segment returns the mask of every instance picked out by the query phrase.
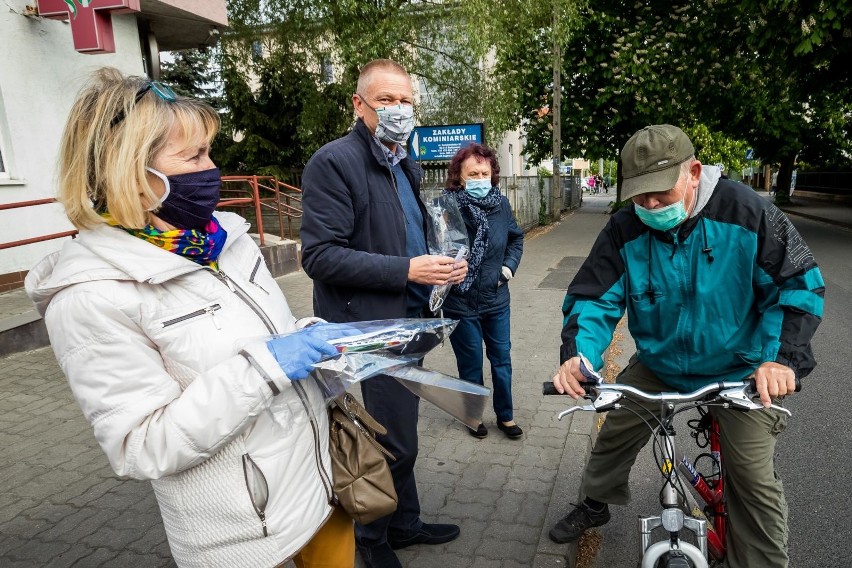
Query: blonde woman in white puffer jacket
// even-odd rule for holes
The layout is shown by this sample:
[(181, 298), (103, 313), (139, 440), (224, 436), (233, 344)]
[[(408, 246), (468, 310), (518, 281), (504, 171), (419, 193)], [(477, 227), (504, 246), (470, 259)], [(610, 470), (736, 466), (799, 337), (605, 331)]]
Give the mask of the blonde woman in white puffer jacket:
[(218, 201), (219, 174), (207, 152), (219, 125), (215, 110), (197, 101), (176, 96), (165, 86), (104, 68), (81, 92), (72, 110), (61, 144), (59, 198), (80, 235), (31, 270), (26, 281), (28, 293), (45, 319), (54, 352), (97, 439), (117, 475), (152, 481), (175, 562), (182, 567), (277, 567), (292, 558), (299, 567), (353, 567), (354, 561), (353, 522), (334, 504), (328, 452), (328, 422), (323, 397), (312, 382), (302, 380), (312, 363), (334, 350), (319, 333), (300, 333), (268, 345), (265, 336), (293, 331), (298, 325), (248, 232), (248, 224), (236, 214), (212, 211)]

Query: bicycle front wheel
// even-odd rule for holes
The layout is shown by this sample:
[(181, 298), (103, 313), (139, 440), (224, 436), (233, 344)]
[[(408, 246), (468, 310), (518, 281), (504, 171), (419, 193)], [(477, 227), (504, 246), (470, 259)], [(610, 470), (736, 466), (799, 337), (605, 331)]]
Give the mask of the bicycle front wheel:
[(655, 565), (655, 568), (695, 568), (695, 566), (689, 558), (681, 552), (676, 551), (666, 552), (663, 556), (662, 555)]

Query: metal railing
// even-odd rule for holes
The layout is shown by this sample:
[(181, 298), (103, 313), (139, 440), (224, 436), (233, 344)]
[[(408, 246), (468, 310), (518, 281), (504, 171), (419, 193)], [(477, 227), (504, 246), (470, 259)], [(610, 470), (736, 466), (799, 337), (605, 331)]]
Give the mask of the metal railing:
[[(35, 243), (61, 238), (70, 237), (75, 237), (79, 232), (75, 230), (72, 230), (25, 239), (18, 240), (4, 243), (0, 243), (0, 250), (2, 250)], [(50, 204), (58, 202), (55, 198), (42, 199), (4, 204), (0, 204), (0, 211)]]
[(270, 212), (277, 220), (280, 238), (284, 239), (285, 219), (289, 239), (293, 239), (294, 221), (302, 218), (301, 197), (301, 189), (282, 182), (271, 176), (252, 176), (223, 176), (220, 200), (218, 207), (234, 208), (243, 211), (249, 209), (253, 210), (261, 246), (265, 245), (264, 232), (264, 212)]
[[(263, 212), (272, 211), (277, 218), (280, 238), (284, 238), (285, 219), (289, 238), (293, 239), (293, 221), (302, 217), (301, 200), (301, 190), (294, 186), (281, 182), (271, 176), (224, 176), (218, 208), (227, 207), (242, 209), (253, 209), (256, 217), (256, 223), (261, 246), (265, 244), (263, 221)], [(78, 234), (77, 229), (7, 242), (0, 244), (0, 250), (61, 238), (74, 237)], [(0, 204), (0, 211), (58, 203), (54, 197), (36, 200)], [(269, 197), (262, 196), (262, 192), (271, 192)]]
[(796, 190), (843, 195), (848, 195), (852, 194), (852, 172), (815, 172), (798, 172), (795, 186)]
[[(562, 188), (553, 188), (553, 177), (527, 176), (501, 176), (499, 184), (501, 192), (508, 200), (516, 221), (520, 228), (526, 231), (557, 218), (562, 210), (579, 208), (582, 201), (582, 191), (569, 177), (562, 176)], [(422, 183), (421, 191), (428, 192), (440, 191), (444, 185), (444, 180), (432, 170), (432, 175), (427, 175)]]

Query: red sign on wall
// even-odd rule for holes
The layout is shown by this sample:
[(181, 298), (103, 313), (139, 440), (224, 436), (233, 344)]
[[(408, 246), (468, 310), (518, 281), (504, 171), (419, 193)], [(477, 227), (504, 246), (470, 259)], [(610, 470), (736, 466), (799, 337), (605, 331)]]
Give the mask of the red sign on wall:
[(82, 54), (115, 53), (115, 44), (112, 26), (112, 13), (127, 13), (140, 11), (140, 0), (37, 0), (39, 15), (47, 18), (64, 20), (70, 19), (74, 48)]

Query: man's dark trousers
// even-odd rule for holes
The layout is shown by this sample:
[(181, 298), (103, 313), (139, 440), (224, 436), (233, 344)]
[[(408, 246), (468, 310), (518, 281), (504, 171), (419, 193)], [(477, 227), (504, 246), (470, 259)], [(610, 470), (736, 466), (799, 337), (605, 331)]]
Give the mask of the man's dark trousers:
[[(388, 430), (387, 436), (377, 436), (377, 440), (394, 455), (396, 461), (388, 460), (398, 498), (397, 510), (392, 514), (365, 525), (356, 523), (356, 536), (358, 547), (371, 547), (385, 542), (389, 535), (402, 537), (419, 530), (423, 523), (420, 518), (420, 506), (414, 472), (414, 467), (418, 453), (418, 423), (420, 399), (393, 377), (382, 375), (360, 382), (365, 409)], [(428, 317), (428, 311), (409, 308), (407, 317)]]
[(388, 534), (405, 534), (419, 530), (422, 523), (420, 519), (420, 507), (414, 473), (414, 466), (418, 452), (418, 439), (417, 426), (420, 399), (394, 378), (386, 376), (378, 376), (362, 382), (361, 389), (365, 405), (372, 416), (388, 430), (387, 436), (377, 436), (378, 441), (396, 457), (396, 461), (388, 461), (398, 498), (398, 507), (394, 513), (366, 525), (356, 524), (356, 535), (359, 546), (368, 547), (384, 543)]

